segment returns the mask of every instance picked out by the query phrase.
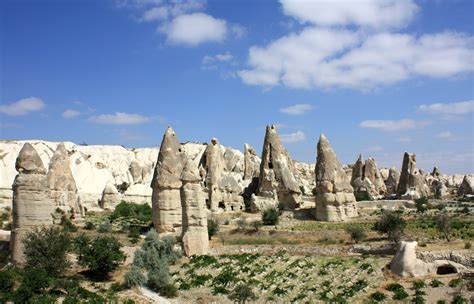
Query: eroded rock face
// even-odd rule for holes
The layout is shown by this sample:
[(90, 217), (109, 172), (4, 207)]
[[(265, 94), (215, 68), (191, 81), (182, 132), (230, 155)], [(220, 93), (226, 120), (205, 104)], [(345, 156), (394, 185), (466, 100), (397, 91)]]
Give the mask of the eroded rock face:
[(245, 143), (244, 148), (244, 177), (243, 177), (245, 180), (254, 178), (259, 176), (259, 172), (260, 162), (254, 148), (250, 145)]
[(389, 194), (396, 194), (397, 192), (398, 184), (400, 177), (400, 173), (395, 167), (391, 167), (389, 170), (388, 176), (386, 180), (385, 179), (385, 183), (388, 195)]
[(31, 144), (25, 143), (18, 156), (16, 163), (16, 168), (18, 172), (13, 184), (13, 203), (12, 207), (13, 219), (10, 246), (12, 263), (19, 264), (24, 262), (23, 247), (22, 240), (29, 231), (35, 227), (52, 225), (52, 220), (53, 204), (49, 197), (49, 186), (45, 168), (41, 159)]
[(109, 181), (106, 185), (103, 191), (103, 193), (100, 202), (100, 207), (104, 209), (113, 210), (114, 210), (117, 205), (121, 202), (122, 198), (122, 197), (116, 187), (113, 183)]
[(183, 167), (184, 157), (181, 146), (173, 129), (169, 126), (163, 137), (151, 185), (153, 190), (152, 195), (153, 223), (155, 227), (160, 233), (181, 232), (182, 218), (180, 190), (182, 183), (180, 179)]
[(219, 142), (216, 138), (212, 138), (206, 149), (205, 156), (205, 162), (204, 167), (206, 171), (206, 175), (205, 184), (208, 190), (209, 196), (208, 204), (210, 209), (213, 211), (217, 211), (221, 200), (221, 195), (219, 188), (219, 183), (222, 177), (224, 170), (225, 165), (224, 160)]
[(474, 195), (474, 175), (465, 175), (461, 184), (459, 187), (457, 194), (460, 196), (467, 195)]
[(286, 149), (282, 145), (275, 126), (271, 125), (266, 127), (266, 131), (263, 148), (261, 164), (260, 165), (260, 173), (258, 191), (258, 196), (270, 197), (274, 197), (276, 192), (280, 204), (287, 208), (294, 208), (299, 205), (301, 193), (296, 177), (298, 173), (295, 167), (294, 163)]
[(439, 270), (448, 268), (455, 273), (463, 271), (466, 269), (463, 265), (447, 260), (436, 260), (429, 263), (426, 262), (417, 258), (416, 252), (417, 242), (415, 241), (411, 242), (405, 241), (401, 241), (398, 246), (397, 252), (396, 253), (390, 264), (390, 268), (392, 272), (402, 277), (417, 277), (436, 274)]
[(316, 219), (324, 221), (340, 221), (357, 216), (357, 211), (353, 189), (350, 182), (327, 139), (322, 133), (317, 146), (317, 160), (315, 169), (316, 185), (315, 191), (316, 201)]
[(378, 199), (384, 196), (387, 190), (383, 179), (378, 169), (374, 158), (369, 157), (365, 163), (361, 154), (355, 164), (353, 165), (352, 172), (351, 184), (354, 189), (354, 193), (362, 196), (366, 194), (371, 200)]
[(70, 212), (77, 216), (84, 216), (85, 214), (83, 209), (78, 201), (77, 188), (70, 166), (70, 159), (64, 143), (60, 143), (52, 157), (50, 162), (47, 177), (50, 189), (50, 196), (55, 207), (59, 208), (66, 212)]
[(404, 199), (417, 199), (421, 197), (425, 197), (429, 196), (429, 188), (426, 184), (423, 176), (420, 172), (416, 167), (416, 155), (405, 152), (399, 181), (397, 191), (398, 196)]
[(183, 251), (186, 256), (199, 255), (206, 255), (208, 252), (209, 245), (207, 225), (207, 216), (206, 197), (200, 183), (201, 179), (197, 166), (192, 160), (188, 160), (185, 165), (181, 175), (182, 186), (180, 191), (181, 193), (182, 219), (182, 229)]
[(129, 169), (134, 184), (142, 183), (147, 180), (152, 168), (152, 163), (150, 162), (145, 162), (135, 159), (131, 161)]

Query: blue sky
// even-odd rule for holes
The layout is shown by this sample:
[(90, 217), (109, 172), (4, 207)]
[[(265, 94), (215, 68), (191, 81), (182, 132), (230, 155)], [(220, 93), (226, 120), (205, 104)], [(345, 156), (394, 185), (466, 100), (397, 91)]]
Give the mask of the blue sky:
[(343, 163), (355, 162), (358, 154), (374, 156), (380, 166), (401, 165), (403, 151), (416, 153), (420, 168), (430, 170), (435, 164), (448, 173), (474, 172), (474, 32), (474, 1), (383, 0), (337, 1), (249, 1), (83, 0), (46, 1), (6, 0), (0, 2), (0, 139), (39, 139), (94, 144), (121, 144), (128, 147), (157, 146), (167, 125), (174, 127), (181, 141), (207, 141), (216, 136), (222, 144), (243, 150), (244, 143), (250, 143), (260, 152), (266, 124), (277, 124), (285, 145), (295, 159), (314, 163), (316, 143), (320, 133), (326, 134)]

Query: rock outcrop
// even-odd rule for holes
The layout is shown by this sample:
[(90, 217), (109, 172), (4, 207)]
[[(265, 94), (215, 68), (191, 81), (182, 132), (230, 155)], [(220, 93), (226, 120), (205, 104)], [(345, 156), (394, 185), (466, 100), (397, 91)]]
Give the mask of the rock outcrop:
[(216, 138), (212, 138), (206, 149), (205, 154), (205, 161), (203, 161), (206, 172), (205, 185), (208, 190), (208, 207), (213, 211), (217, 211), (221, 200), (221, 194), (219, 189), (220, 185), (219, 185), (224, 169), (224, 160), (220, 144)]
[(153, 222), (156, 230), (161, 233), (172, 233), (181, 232), (182, 216), (180, 190), (182, 184), (180, 179), (183, 167), (183, 163), (185, 159), (179, 142), (173, 129), (168, 127), (163, 137), (151, 185), (153, 190), (152, 195)]
[(205, 255), (208, 253), (209, 243), (207, 225), (207, 216), (206, 197), (200, 184), (201, 180), (197, 166), (192, 160), (188, 160), (185, 165), (181, 175), (182, 186), (180, 191), (181, 193), (182, 217), (182, 233), (183, 251), (186, 256), (199, 255)]
[(361, 197), (366, 197), (372, 200), (378, 199), (383, 197), (387, 191), (384, 181), (378, 169), (374, 159), (370, 156), (365, 163), (361, 154), (358, 159), (352, 168), (351, 184), (354, 189), (354, 195)]
[(465, 175), (461, 184), (459, 187), (457, 194), (460, 196), (469, 195), (474, 195), (474, 175)]
[(57, 148), (51, 159), (47, 176), (48, 183), (50, 188), (50, 197), (55, 207), (59, 208), (64, 211), (70, 213), (75, 216), (84, 216), (85, 213), (79, 202), (79, 198), (77, 192), (77, 187), (70, 166), (70, 159), (64, 143), (59, 143)]
[(243, 179), (246, 180), (254, 178), (259, 176), (260, 159), (258, 157), (256, 153), (254, 148), (250, 145), (245, 143), (244, 148), (244, 174)]
[(316, 219), (323, 221), (340, 221), (357, 216), (357, 211), (353, 189), (350, 182), (327, 139), (322, 133), (317, 146), (317, 160), (315, 170), (316, 186), (315, 190), (316, 202)]
[(105, 187), (103, 191), (101, 199), (99, 205), (101, 208), (110, 210), (114, 210), (117, 205), (121, 202), (123, 198), (120, 194), (116, 187), (112, 182), (108, 182)]
[(263, 147), (260, 169), (259, 185), (257, 195), (268, 198), (278, 197), (279, 205), (289, 209), (293, 209), (299, 205), (301, 193), (296, 177), (298, 173), (295, 167), (294, 163), (286, 149), (282, 145), (275, 126), (271, 125), (266, 127), (266, 132)]
[(35, 227), (52, 225), (52, 220), (53, 204), (49, 197), (49, 188), (46, 170), (40, 157), (32, 145), (28, 143), (25, 143), (18, 156), (15, 167), (18, 172), (13, 184), (13, 203), (12, 207), (13, 220), (10, 245), (12, 263), (19, 264), (24, 263), (24, 250), (22, 241), (26, 234)]
[(405, 152), (399, 181), (397, 191), (398, 196), (404, 199), (416, 199), (429, 196), (429, 188), (426, 184), (423, 176), (420, 172), (416, 167), (416, 155)]
[(417, 258), (416, 251), (417, 241), (410, 242), (406, 241), (401, 241), (398, 246), (397, 252), (396, 253), (390, 264), (390, 268), (392, 272), (402, 277), (417, 277), (436, 274), (446, 274), (443, 272), (451, 273), (449, 272), (456, 273), (466, 270), (464, 266), (448, 260), (436, 260), (430, 263), (424, 261)]
[(385, 181), (386, 188), (387, 190), (387, 194), (388, 194), (392, 195), (397, 193), (398, 184), (400, 177), (400, 173), (395, 167), (391, 167), (389, 170), (387, 179)]

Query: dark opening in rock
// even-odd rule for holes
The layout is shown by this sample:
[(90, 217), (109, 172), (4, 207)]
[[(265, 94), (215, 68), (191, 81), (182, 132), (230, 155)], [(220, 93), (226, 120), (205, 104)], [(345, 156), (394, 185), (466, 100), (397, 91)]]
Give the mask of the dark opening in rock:
[(457, 273), (457, 272), (456, 268), (450, 265), (442, 265), (437, 268), (437, 274), (439, 275), (443, 275)]
[(218, 208), (225, 209), (225, 206), (224, 202), (220, 202), (219, 201)]

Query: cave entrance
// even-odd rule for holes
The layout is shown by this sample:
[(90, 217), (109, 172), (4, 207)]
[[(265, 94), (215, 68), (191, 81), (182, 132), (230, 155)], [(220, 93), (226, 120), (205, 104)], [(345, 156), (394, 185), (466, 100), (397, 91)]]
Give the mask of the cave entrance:
[(437, 268), (437, 274), (440, 275), (444, 275), (457, 273), (457, 269), (451, 265), (442, 265)]
[(225, 206), (224, 202), (219, 202), (218, 204), (218, 208), (224, 209), (225, 211)]

